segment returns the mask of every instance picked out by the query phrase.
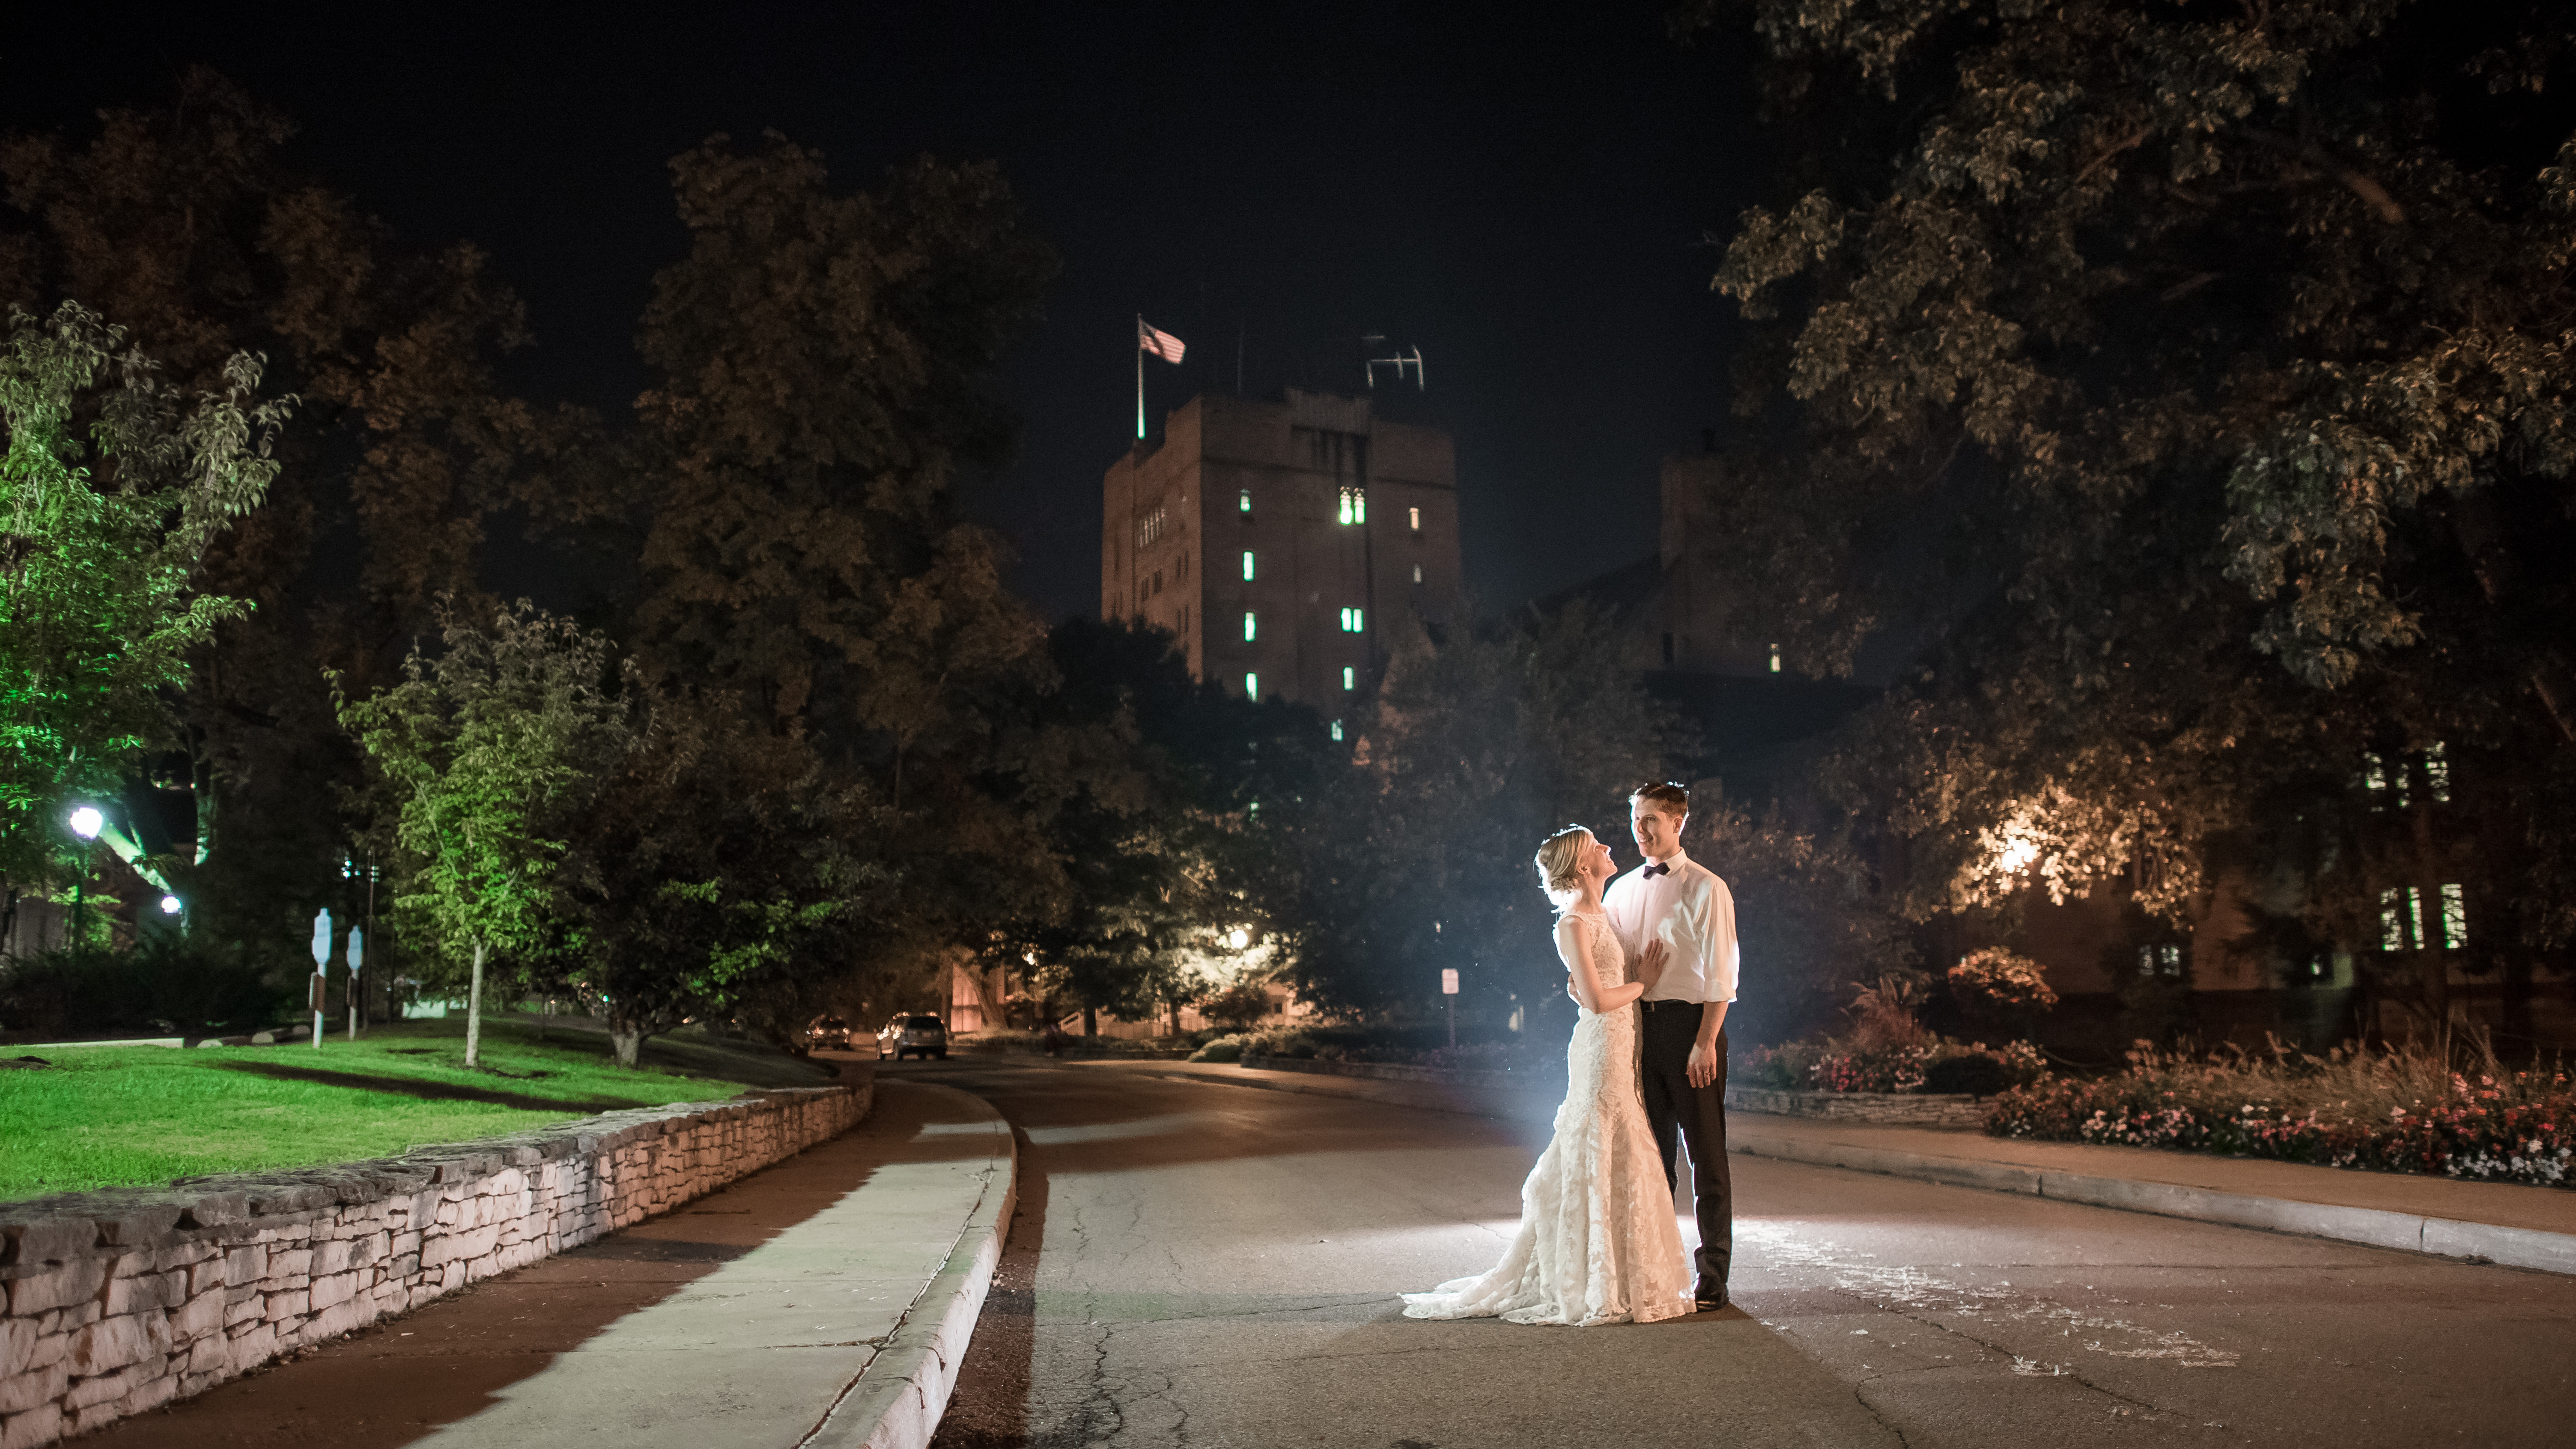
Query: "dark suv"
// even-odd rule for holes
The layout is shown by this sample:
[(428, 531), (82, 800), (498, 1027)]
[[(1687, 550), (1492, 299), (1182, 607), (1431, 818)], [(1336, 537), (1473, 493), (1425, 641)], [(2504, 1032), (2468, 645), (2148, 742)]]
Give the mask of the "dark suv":
[(947, 1032), (941, 1017), (929, 1014), (897, 1015), (877, 1036), (878, 1055), (881, 1060), (889, 1056), (899, 1061), (909, 1054), (944, 1059), (947, 1055)]

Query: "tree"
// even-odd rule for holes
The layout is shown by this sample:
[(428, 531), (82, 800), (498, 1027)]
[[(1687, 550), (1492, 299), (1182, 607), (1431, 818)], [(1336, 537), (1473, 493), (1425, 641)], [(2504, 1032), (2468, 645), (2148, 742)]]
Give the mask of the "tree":
[(1082, 1007), (1089, 1034), (1104, 1010), (1132, 1019), (1185, 1004), (1227, 984), (1247, 955), (1232, 934), (1269, 935), (1285, 925), (1278, 885), (1289, 873), (1277, 833), (1264, 827), (1256, 801), (1293, 810), (1324, 757), (1324, 731), (1311, 712), (1229, 698), (1221, 687), (1192, 679), (1168, 632), (1074, 618), (1048, 635), (1046, 670), (1017, 702), (1005, 754), (1015, 762), (1001, 793), (1028, 827), (1030, 858), (1016, 873), (1021, 890), (983, 918), (979, 954), (985, 965), (1031, 973), (1043, 1007), (1063, 997)]
[[(1738, 398), (1746, 433), (1707, 499), (1737, 524), (1710, 562), (1738, 581), (1738, 624), (1789, 641), (1793, 662), (1837, 672), (1880, 627), (1927, 629), (1941, 638), (1855, 734), (1837, 769), (1845, 802), (1878, 810), (1914, 848), (1909, 907), (1918, 915), (1998, 905), (2034, 877), (2057, 893), (2125, 875), (2146, 907), (2171, 920), (2191, 913), (2228, 838), (2370, 833), (2359, 783), (2372, 755), (2441, 745), (2493, 778), (2555, 778), (2576, 731), (2566, 680), (2570, 482), (2568, 330), (2576, 117), (2565, 101), (2576, 32), (2554, 6), (2351, 0), (2217, 7), (1759, 1), (1689, 6), (1684, 28), (1746, 13), (1766, 55), (1763, 100), (1791, 142), (1779, 199), (1742, 217), (1714, 281), (1761, 330)], [(2313, 871), (2282, 903), (2358, 949), (2359, 906), (2395, 884), (2384, 873)], [(2526, 796), (2488, 845), (2539, 828)]]
[[(405, 650), (431, 626), (438, 596), (485, 608), (476, 566), (489, 521), (501, 509), (522, 509), (541, 527), (595, 515), (613, 499), (593, 446), (596, 424), (576, 411), (544, 412), (508, 396), (492, 381), (494, 359), (529, 340), (519, 304), (472, 245), (407, 248), (355, 201), (295, 172), (281, 157), (294, 125), (212, 70), (190, 67), (167, 108), (103, 110), (90, 136), (12, 135), (0, 141), (0, 300), (42, 311), (74, 297), (148, 340), (169, 384), (184, 394), (223, 393), (236, 355), (262, 356), (269, 387), (300, 399), (292, 425), (276, 430), (269, 497), (209, 547), (200, 588), (259, 607), (227, 619), (203, 642), (175, 704), (184, 763), (154, 762), (193, 786), (199, 817), (191, 927), (293, 957), (312, 909), (335, 893), (348, 833), (336, 801), (364, 770), (337, 723), (317, 659), (361, 693), (394, 682)], [(312, 570), (317, 544), (340, 519), (355, 525), (350, 569)]]
[(1336, 773), (1297, 820), (1304, 926), (1295, 971), (1301, 993), (1333, 1008), (1381, 1009), (1433, 993), (1442, 969), (1459, 969), (1467, 995), (1546, 1008), (1561, 996), (1562, 969), (1551, 949), (1550, 909), (1530, 865), (1538, 844), (1556, 826), (1583, 822), (1615, 850), (1626, 837), (1626, 795), (1641, 781), (1665, 778), (1690, 743), (1675, 711), (1646, 693), (1641, 665), (1610, 618), (1581, 602), (1436, 639), (1419, 635), (1399, 649), (1363, 728), (1352, 767)]
[(653, 518), (641, 551), (648, 582), (638, 613), (642, 657), (655, 678), (706, 682), (753, 700), (779, 724), (800, 723), (827, 754), (878, 770), (891, 804), (903, 805), (923, 758), (971, 758), (985, 737), (977, 701), (1030, 660), (1043, 631), (1000, 587), (997, 542), (956, 516), (954, 488), (963, 473), (1005, 457), (1011, 434), (989, 381), (1000, 352), (1030, 317), (1051, 265), (994, 168), (922, 161), (895, 174), (880, 194), (833, 195), (820, 157), (773, 134), (747, 155), (719, 136), (674, 160), (675, 193), (692, 241), (689, 257), (659, 275), (638, 339), (660, 382), (637, 402)]
[(493, 954), (536, 956), (565, 948), (565, 905), (559, 871), (568, 819), (595, 790), (597, 762), (618, 756), (630, 735), (626, 706), (610, 693), (606, 640), (523, 602), (478, 620), (450, 610), (440, 617), (443, 652), (431, 660), (413, 651), (400, 683), (359, 700), (337, 699), (339, 715), (381, 776), (395, 813), (394, 837), (406, 855), (395, 905), (451, 969), (461, 956), (469, 961), (466, 1064), (477, 1066), (487, 959)]
[(0, 418), (8, 432), (0, 472), (0, 876), (19, 883), (45, 878), (67, 800), (112, 797), (140, 752), (171, 737), (171, 722), (162, 694), (188, 681), (188, 658), (222, 620), (243, 617), (251, 605), (204, 588), (204, 561), (219, 536), (258, 504), (278, 467), (268, 451), (289, 404), (259, 400), (260, 360), (237, 352), (224, 364), (221, 388), (189, 402), (122, 333), (75, 303), (65, 303), (44, 323), (13, 309), (8, 349), (0, 358)]
[(795, 1041), (825, 998), (896, 969), (934, 935), (908, 896), (903, 833), (866, 785), (830, 770), (801, 732), (774, 730), (765, 709), (723, 691), (663, 691), (651, 696), (645, 726), (622, 754), (603, 761), (601, 787), (569, 827), (572, 846), (561, 875), (584, 945), (576, 976), (584, 991), (604, 998), (616, 1059), (633, 1066), (645, 1040), (691, 1019), (751, 1017), (783, 1044)]

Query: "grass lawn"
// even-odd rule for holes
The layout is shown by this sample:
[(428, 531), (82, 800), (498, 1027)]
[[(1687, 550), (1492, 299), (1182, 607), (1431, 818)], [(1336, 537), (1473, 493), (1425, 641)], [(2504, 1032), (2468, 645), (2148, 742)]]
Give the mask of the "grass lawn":
[(604, 1034), (556, 1027), (539, 1043), (533, 1025), (486, 1020), (482, 1041), (483, 1071), (464, 1068), (462, 1018), (380, 1024), (356, 1042), (221, 1048), (48, 1048), (36, 1050), (49, 1067), (0, 1070), (0, 1201), (109, 1186), (159, 1185), (174, 1177), (313, 1165), (396, 1154), (417, 1145), (465, 1141), (623, 1108), (726, 1098), (754, 1086), (818, 1085), (832, 1080), (825, 1068), (756, 1045), (680, 1038), (648, 1040), (639, 1070), (615, 1066)]

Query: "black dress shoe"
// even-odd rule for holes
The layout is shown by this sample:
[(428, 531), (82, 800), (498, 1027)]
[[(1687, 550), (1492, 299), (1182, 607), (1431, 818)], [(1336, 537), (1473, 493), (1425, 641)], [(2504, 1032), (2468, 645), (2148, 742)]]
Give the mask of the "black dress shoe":
[(1723, 1310), (1729, 1306), (1729, 1300), (1722, 1290), (1715, 1297), (1703, 1296), (1696, 1297), (1696, 1311), (1702, 1313), (1715, 1313)]

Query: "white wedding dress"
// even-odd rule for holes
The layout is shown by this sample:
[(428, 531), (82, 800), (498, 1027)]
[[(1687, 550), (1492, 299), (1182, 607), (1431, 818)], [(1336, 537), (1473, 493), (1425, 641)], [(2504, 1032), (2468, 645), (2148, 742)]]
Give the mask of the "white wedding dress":
[[(1645, 1118), (1637, 1084), (1638, 1011), (1634, 1003), (1603, 1015), (1582, 1009), (1568, 1049), (1569, 1088), (1550, 1141), (1521, 1188), (1522, 1214), (1517, 1233), (1498, 1264), (1484, 1274), (1443, 1283), (1433, 1292), (1404, 1294), (1407, 1318), (1441, 1319), (1498, 1316), (1515, 1323), (1587, 1326), (1666, 1319), (1694, 1312), (1669, 1181)], [(1603, 918), (1571, 912), (1588, 938), (1597, 978), (1605, 989), (1628, 981), (1627, 954)]]

